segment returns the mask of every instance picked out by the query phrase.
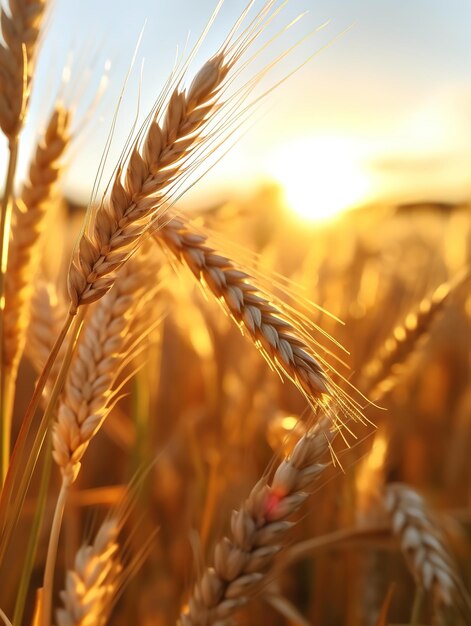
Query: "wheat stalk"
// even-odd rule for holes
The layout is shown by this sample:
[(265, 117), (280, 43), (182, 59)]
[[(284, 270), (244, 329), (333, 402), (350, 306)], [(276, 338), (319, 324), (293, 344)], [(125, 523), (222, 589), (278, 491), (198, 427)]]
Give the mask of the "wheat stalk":
[(186, 609), (180, 616), (182, 626), (208, 626), (212, 624), (221, 624), (236, 611), (247, 603), (250, 597), (266, 579), (266, 570), (272, 566), (276, 555), (282, 550), (285, 534), (295, 524), (289, 520), (309, 496), (304, 490), (310, 488), (327, 466), (322, 460), (329, 448), (335, 433), (332, 429), (331, 418), (324, 417), (298, 441), (291, 454), (282, 461), (276, 470), (269, 485), (265, 476), (256, 484), (241, 509), (233, 512), (231, 519), (231, 538), (226, 537), (215, 545), (214, 566), (207, 568), (193, 590)]
[(0, 45), (0, 128), (10, 140), (17, 135), (21, 127), (29, 95), (41, 23), (44, 17), (46, 5), (46, 0), (8, 0), (9, 13), (2, 9), (0, 14), (2, 35), (5, 45)]
[(57, 626), (101, 626), (106, 623), (119, 583), (122, 567), (118, 558), (118, 536), (120, 525), (117, 519), (112, 517), (106, 520), (101, 526), (92, 545), (84, 545), (77, 551), (74, 561), (74, 568), (67, 571), (64, 590), (59, 593), (64, 607), (56, 611)]
[(36, 149), (35, 155), (29, 169), (29, 181), (24, 185), (20, 196), (14, 204), (5, 289), (4, 349), (3, 354), (5, 365), (15, 370), (23, 349), (30, 308), (30, 301), (33, 287), (31, 279), (35, 272), (39, 254), (38, 245), (44, 226), (46, 214), (52, 197), (54, 186), (60, 174), (60, 161), (69, 143), (70, 114), (61, 105), (57, 105), (50, 118), (43, 138)]
[(437, 519), (430, 512), (423, 498), (414, 490), (405, 484), (397, 483), (391, 483), (386, 486), (384, 492), (384, 505), (391, 518), (393, 531), (397, 535), (410, 570), (419, 586), (427, 591), (432, 592), (438, 602), (447, 606), (459, 608), (469, 621), (471, 617), (471, 604), (454, 562), (444, 534)]

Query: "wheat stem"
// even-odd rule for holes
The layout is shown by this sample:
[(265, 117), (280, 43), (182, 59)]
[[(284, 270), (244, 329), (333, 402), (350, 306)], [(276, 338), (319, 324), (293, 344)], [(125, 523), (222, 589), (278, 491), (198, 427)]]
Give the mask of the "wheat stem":
[(383, 525), (373, 524), (375, 525), (340, 529), (327, 534), (311, 538), (299, 542), (288, 548), (281, 556), (277, 564), (277, 569), (284, 569), (294, 563), (311, 555), (319, 550), (326, 549), (339, 544), (352, 543), (352, 545), (362, 544), (371, 545), (372, 539), (383, 540), (391, 537), (391, 530), (390, 525)]
[(1, 392), (2, 396), (1, 400), (2, 430), (1, 457), (2, 464), (1, 469), (2, 485), (8, 472), (11, 442), (11, 427), (13, 410), (15, 393), (15, 380), (9, 371), (3, 371), (1, 381)]
[(3, 361), (5, 323), (5, 280), (7, 265), (11, 218), (13, 206), (13, 193), (14, 179), (18, 154), (18, 139), (16, 135), (9, 143), (9, 159), (4, 194), (1, 207), (0, 222), (0, 389), (1, 393), (0, 404), (0, 418), (2, 433), (1, 464), (1, 484), (4, 484), (9, 462), (11, 419), (7, 411), (7, 397), (6, 392), (7, 388), (4, 384), (4, 377), (5, 373)]
[(34, 517), (30, 532), (24, 565), (23, 565), (21, 577), (16, 598), (13, 619), (13, 626), (21, 626), (24, 612), (26, 599), (28, 591), (36, 553), (40, 537), (40, 533), (47, 501), (47, 495), (49, 486), (52, 463), (52, 457), (51, 453), (52, 445), (52, 438), (48, 436), (48, 443), (44, 451), (44, 458), (40, 484), (37, 499), (37, 505), (35, 510)]
[(413, 604), (411, 613), (410, 624), (412, 626), (418, 626), (420, 623), (420, 618), (422, 610), (423, 603), (424, 597), (424, 591), (422, 586), (418, 586), (415, 591)]
[(64, 478), (62, 482), (55, 509), (49, 539), (43, 583), (42, 626), (50, 626), (52, 613), (52, 601), (55, 567), (59, 538), (63, 514), (69, 486), (69, 482)]

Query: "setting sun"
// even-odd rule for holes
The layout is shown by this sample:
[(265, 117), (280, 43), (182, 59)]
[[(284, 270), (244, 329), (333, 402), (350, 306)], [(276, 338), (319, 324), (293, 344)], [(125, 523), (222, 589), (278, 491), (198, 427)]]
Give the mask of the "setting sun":
[[(361, 163), (361, 155), (358, 147), (351, 141), (338, 137), (311, 137), (299, 138), (273, 154), (270, 165), (270, 174), (282, 185), (287, 203), (293, 211), (304, 218), (315, 220), (322, 220), (331, 218), (343, 211), (358, 205), (368, 200), (372, 190), (372, 182), (371, 177)], [(292, 158), (286, 156), (292, 154)]]

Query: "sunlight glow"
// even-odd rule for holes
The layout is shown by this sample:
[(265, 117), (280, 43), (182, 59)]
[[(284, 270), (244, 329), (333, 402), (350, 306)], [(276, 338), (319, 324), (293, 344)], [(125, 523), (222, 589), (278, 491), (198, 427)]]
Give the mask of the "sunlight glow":
[(269, 172), (282, 186), (287, 204), (295, 213), (304, 218), (312, 220), (323, 220), (331, 218), (345, 210), (359, 205), (367, 201), (370, 197), (372, 185), (371, 177), (360, 161), (364, 157), (361, 153), (361, 148), (350, 139), (339, 137), (319, 137), (312, 136), (298, 139), (274, 153), (269, 165)]

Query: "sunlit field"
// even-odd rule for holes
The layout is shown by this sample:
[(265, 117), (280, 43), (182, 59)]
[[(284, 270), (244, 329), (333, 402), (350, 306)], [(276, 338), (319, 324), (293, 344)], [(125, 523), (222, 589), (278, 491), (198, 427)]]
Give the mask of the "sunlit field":
[[(403, 92), (384, 118), (403, 107), (390, 126), (377, 114), (384, 84), (375, 84), (375, 68), (388, 63), (387, 46), (368, 58), (356, 87), (373, 106), (361, 116), (336, 91), (349, 74), (336, 56), (343, 45), (353, 72), (367, 45), (362, 28), (378, 19), (378, 8), (358, 3), (358, 27), (347, 9), (319, 2), (319, 15), (310, 0), (239, 2), (174, 6), (160, 0), (169, 25), (156, 37), (151, 5), (118, 3), (105, 26), (117, 37), (128, 30), (134, 41), (123, 43), (123, 59), (105, 50), (110, 43), (95, 36), (87, 2), (80, 16), (59, 1), (4, 0), (1, 6), (0, 103), (2, 201), (0, 227), (0, 622), (8, 626), (424, 626), (469, 626), (471, 622), (471, 161), (460, 147), (467, 135), (445, 116), (456, 106), (430, 96), (419, 114)], [(169, 43), (173, 31), (180, 45), (143, 64), (151, 40)], [(413, 45), (426, 41), (441, 13), (432, 9)], [(387, 5), (387, 19), (407, 41), (400, 10)], [(94, 41), (68, 36), (69, 20), (85, 30)], [(331, 32), (324, 11), (345, 17)], [(320, 73), (318, 98), (311, 97), (316, 62)], [(62, 64), (52, 57), (61, 46), (71, 47)], [(148, 9), (150, 35), (138, 19)], [(96, 5), (97, 22), (105, 8)]]

